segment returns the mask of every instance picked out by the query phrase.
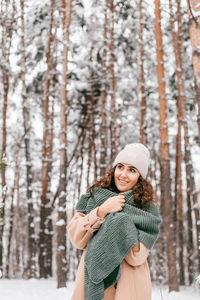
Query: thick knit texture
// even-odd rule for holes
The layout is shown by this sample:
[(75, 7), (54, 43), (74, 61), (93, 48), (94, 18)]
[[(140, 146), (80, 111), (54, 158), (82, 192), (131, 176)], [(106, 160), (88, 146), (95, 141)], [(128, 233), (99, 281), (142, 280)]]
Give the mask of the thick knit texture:
[[(101, 300), (104, 296), (104, 290), (119, 280), (121, 273), (121, 263), (131, 248), (133, 246), (141, 242), (149, 249), (152, 248), (158, 236), (159, 230), (159, 225), (162, 220), (160, 215), (155, 205), (152, 204), (146, 211), (137, 208), (129, 204), (133, 199), (133, 195), (132, 191), (125, 193), (125, 205), (122, 211), (112, 213), (106, 216), (105, 220), (98, 231), (93, 236), (87, 246), (85, 258), (85, 294), (87, 300)], [(93, 209), (99, 206), (109, 198), (119, 194), (104, 188), (95, 188), (92, 197), (89, 193), (82, 195), (76, 207), (76, 210), (87, 214)]]

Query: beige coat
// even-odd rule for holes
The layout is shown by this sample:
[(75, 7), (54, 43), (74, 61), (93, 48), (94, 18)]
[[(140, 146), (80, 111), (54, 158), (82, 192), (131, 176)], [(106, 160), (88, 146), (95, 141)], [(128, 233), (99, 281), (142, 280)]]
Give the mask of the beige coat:
[[(151, 282), (149, 269), (147, 261), (149, 250), (140, 242), (139, 244), (131, 248), (128, 254), (124, 259), (122, 263), (122, 273), (115, 289), (114, 285), (105, 290), (105, 294), (103, 300), (151, 300)], [(86, 215), (77, 211), (76, 213), (70, 222), (67, 227), (68, 233), (71, 241), (74, 246), (79, 249), (83, 249), (83, 253), (80, 262), (77, 272), (75, 286), (73, 294), (71, 300), (86, 300), (85, 296), (84, 287), (84, 258), (86, 250), (87, 245), (92, 236), (94, 231), (98, 230), (104, 220), (97, 216), (97, 208), (96, 208)]]

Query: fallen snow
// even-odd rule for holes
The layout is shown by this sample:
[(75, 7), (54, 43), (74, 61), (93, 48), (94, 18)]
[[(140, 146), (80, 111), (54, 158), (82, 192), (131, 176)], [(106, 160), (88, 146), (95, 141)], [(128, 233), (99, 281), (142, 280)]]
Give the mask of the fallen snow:
[[(56, 280), (52, 279), (44, 280), (43, 279), (39, 280), (35, 279), (27, 280), (14, 280), (0, 279), (0, 299), (3, 300), (70, 300), (73, 291), (74, 283), (69, 281), (67, 288), (56, 289)], [(195, 287), (187, 287), (181, 288), (181, 292), (174, 292), (168, 293), (167, 287), (159, 287), (153, 287), (153, 293), (152, 300), (200, 300), (200, 287)]]

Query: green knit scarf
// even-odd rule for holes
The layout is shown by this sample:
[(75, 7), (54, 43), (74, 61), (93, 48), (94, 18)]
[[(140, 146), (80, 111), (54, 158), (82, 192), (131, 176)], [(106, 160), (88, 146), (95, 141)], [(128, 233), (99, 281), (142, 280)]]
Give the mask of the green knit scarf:
[[(133, 195), (132, 191), (125, 193), (125, 205), (122, 211), (108, 214), (98, 231), (96, 231), (87, 246), (85, 258), (85, 294), (87, 300), (100, 300), (104, 298), (104, 290), (118, 281), (121, 274), (121, 263), (131, 248), (133, 246), (141, 242), (149, 249), (152, 248), (158, 236), (159, 230), (159, 226), (162, 220), (160, 215), (155, 205), (153, 204), (145, 211), (130, 205), (133, 201)], [(104, 188), (95, 188), (91, 197), (90, 193), (82, 195), (76, 207), (77, 211), (82, 212), (86, 214), (103, 203), (109, 198), (119, 194)]]

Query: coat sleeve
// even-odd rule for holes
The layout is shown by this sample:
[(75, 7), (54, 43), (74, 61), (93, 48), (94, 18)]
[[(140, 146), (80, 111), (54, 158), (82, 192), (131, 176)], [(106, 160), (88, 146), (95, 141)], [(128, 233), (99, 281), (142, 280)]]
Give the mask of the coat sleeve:
[(146, 260), (149, 254), (149, 249), (141, 242), (138, 243), (138, 244), (132, 247), (125, 258), (126, 261), (129, 265), (134, 266), (138, 266), (143, 264)]
[(86, 248), (89, 241), (93, 235), (94, 232), (98, 230), (102, 223), (103, 223), (104, 219), (98, 217), (97, 212), (98, 207), (94, 209), (88, 214), (85, 214), (80, 212), (76, 212), (74, 216), (71, 220), (69, 224), (67, 225), (67, 229), (69, 236), (70, 239), (73, 245), (77, 248), (82, 250)]

